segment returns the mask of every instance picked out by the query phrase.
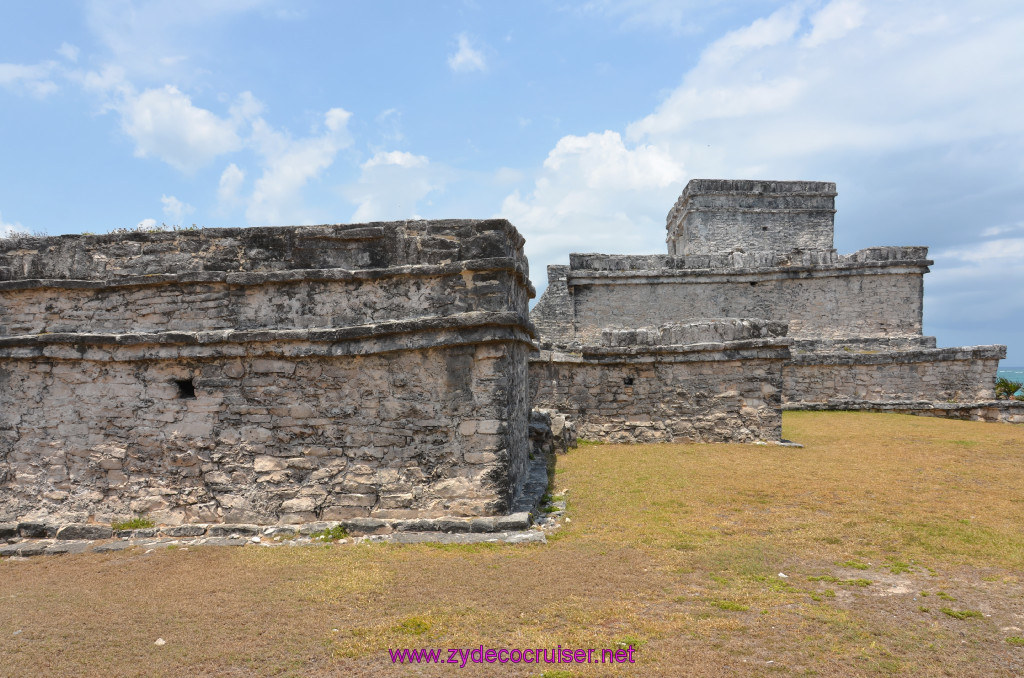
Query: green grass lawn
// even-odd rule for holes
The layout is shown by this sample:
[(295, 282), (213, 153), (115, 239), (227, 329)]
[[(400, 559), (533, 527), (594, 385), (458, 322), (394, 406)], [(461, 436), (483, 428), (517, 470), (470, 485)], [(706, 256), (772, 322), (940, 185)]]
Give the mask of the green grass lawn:
[[(784, 416), (784, 437), (805, 444), (803, 449), (742, 445), (588, 445), (559, 458), (554, 490), (567, 496), (570, 521), (547, 545), (404, 546), (374, 545), (297, 548), (197, 548), (0, 561), (0, 676), (100, 675), (547, 676), (827, 675), (842, 676), (1017, 676), (1024, 670), (1024, 427), (882, 414), (790, 412)], [(391, 665), (387, 648), (612, 648), (636, 645), (635, 665)]]

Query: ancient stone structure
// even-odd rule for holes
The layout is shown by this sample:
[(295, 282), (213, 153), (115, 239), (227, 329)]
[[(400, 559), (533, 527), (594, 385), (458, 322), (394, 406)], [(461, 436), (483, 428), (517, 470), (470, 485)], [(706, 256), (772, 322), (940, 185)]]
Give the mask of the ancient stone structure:
[(691, 181), (668, 217), (668, 255), (572, 254), (568, 266), (549, 266), (547, 291), (528, 317), (528, 300), (534, 296), (520, 234), (505, 220), (421, 221), (291, 228), (222, 229), (0, 240), (0, 534), (14, 530), (21, 538), (87, 534), (99, 523), (144, 514), (158, 522), (199, 530), (199, 523), (319, 524), (337, 520), (364, 532), (458, 531), (485, 532), (521, 524), (548, 482), (543, 463), (548, 452), (582, 437), (616, 441), (780, 441), (783, 408), (855, 408), (1020, 421), (1024, 409), (992, 403), (995, 371), (1005, 346), (940, 348), (921, 332), (923, 276), (931, 264), (925, 247), (876, 247), (841, 256), (832, 247), (835, 186), (829, 182)]
[[(579, 353), (609, 329), (659, 326), (695, 318), (757, 318), (787, 324), (792, 342), (783, 370), (782, 400), (791, 408), (895, 406), (939, 402), (967, 403), (991, 400), (998, 360), (1005, 356), (1005, 346), (982, 346), (939, 349), (933, 337), (922, 336), (923, 277), (931, 264), (925, 247), (875, 247), (840, 256), (833, 247), (834, 183), (814, 182), (691, 180), (667, 217), (668, 255), (633, 256), (573, 253), (569, 265), (548, 267), (549, 287), (530, 315), (547, 347)], [(590, 395), (562, 374), (550, 388), (568, 390), (560, 401), (584, 403)], [(531, 362), (531, 376), (539, 381), (552, 378), (544, 355)], [(634, 396), (619, 388), (613, 396), (631, 400)], [(714, 386), (702, 386), (702, 393), (715, 392)]]
[(0, 241), (0, 522), (31, 516), (102, 521), (144, 513), (160, 523), (203, 522), (293, 523), (354, 518), (406, 519), (439, 516), (489, 516), (509, 512), (528, 471), (527, 356), (534, 338), (526, 307), (533, 294), (520, 234), (506, 221), (451, 220), (288, 228), (222, 229), (95, 236), (64, 236)]
[(789, 354), (785, 324), (754, 320), (718, 319), (631, 330), (603, 330), (600, 345), (556, 346), (548, 344), (530, 362), (531, 402), (569, 416), (576, 422), (580, 437), (614, 442), (729, 441), (737, 442), (778, 441), (781, 435), (782, 363)]

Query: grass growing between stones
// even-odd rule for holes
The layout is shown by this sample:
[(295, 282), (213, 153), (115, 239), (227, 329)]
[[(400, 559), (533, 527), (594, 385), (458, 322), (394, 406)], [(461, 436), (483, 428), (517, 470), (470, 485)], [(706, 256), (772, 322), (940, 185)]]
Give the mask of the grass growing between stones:
[[(739, 445), (591, 445), (559, 458), (554, 492), (568, 489), (570, 522), (546, 545), (476, 545), (463, 547), (372, 545), (299, 548), (197, 548), (0, 561), (0, 676), (63, 675), (581, 676), (784, 675), (884, 676), (1017, 675), (1024, 673), (1024, 532), (1024, 427), (864, 413), (786, 413), (783, 436), (806, 444), (803, 449)], [(636, 647), (637, 664), (595, 665), (492, 664), (392, 666), (387, 648), (621, 648), (623, 643)]]
[(128, 520), (113, 522), (111, 526), (113, 531), (140, 529), (152, 528), (156, 525), (152, 520), (145, 517), (136, 517)]

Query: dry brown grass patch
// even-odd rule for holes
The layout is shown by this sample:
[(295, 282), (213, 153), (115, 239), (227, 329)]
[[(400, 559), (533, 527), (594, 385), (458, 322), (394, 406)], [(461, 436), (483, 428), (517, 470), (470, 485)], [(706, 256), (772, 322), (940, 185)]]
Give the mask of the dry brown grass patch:
[[(584, 446), (559, 459), (554, 491), (568, 490), (570, 524), (548, 545), (450, 547), (373, 545), (304, 548), (184, 549), (0, 562), (0, 675), (276, 675), (401, 676), (495, 675), (493, 665), (395, 667), (387, 657), (388, 647), (615, 647), (617, 642), (639, 643), (638, 664), (609, 666), (501, 666), (502, 675), (540, 676), (546, 670), (570, 670), (572, 676), (787, 675), (1013, 675), (1024, 673), (1024, 648), (1009, 639), (1021, 637), (1024, 561), (1024, 427), (857, 413), (786, 413), (784, 435), (807, 445), (802, 449), (739, 445)], [(982, 613), (958, 619), (940, 609)]]

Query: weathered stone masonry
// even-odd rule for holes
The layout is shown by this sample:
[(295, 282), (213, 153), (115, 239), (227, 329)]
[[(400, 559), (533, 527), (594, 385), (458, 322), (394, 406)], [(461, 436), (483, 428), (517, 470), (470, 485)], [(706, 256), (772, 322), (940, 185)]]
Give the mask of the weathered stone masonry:
[(570, 416), (582, 437), (613, 442), (731, 442), (778, 441), (781, 436), (782, 361), (789, 355), (785, 324), (733, 319), (720, 319), (662, 326), (656, 329), (604, 330), (600, 345), (543, 349), (530, 360), (531, 398), (535, 404)]
[[(872, 247), (844, 256), (832, 249), (835, 184), (827, 182), (787, 182), (732, 180), (691, 180), (667, 217), (668, 255), (571, 254), (569, 265), (548, 267), (549, 287), (530, 314), (545, 343), (568, 348), (594, 344), (606, 329), (653, 327), (700, 318), (758, 318), (787, 324), (793, 344), (783, 369), (783, 402), (788, 408), (882, 404), (887, 408), (903, 402), (909, 410), (916, 403), (991, 401), (998, 360), (1006, 356), (1004, 345), (937, 349), (934, 337), (922, 337), (923, 276), (932, 264), (925, 247)], [(542, 368), (535, 359), (530, 373)]]
[(526, 356), (533, 338), (526, 305), (533, 292), (519, 234), (508, 222), (460, 220), (298, 228), (218, 229), (165, 233), (20, 239), (0, 244), (0, 520), (31, 515), (103, 520), (146, 512), (160, 522), (303, 522), (357, 517), (400, 518), (446, 515), (493, 515), (507, 512), (526, 473), (528, 450)]

